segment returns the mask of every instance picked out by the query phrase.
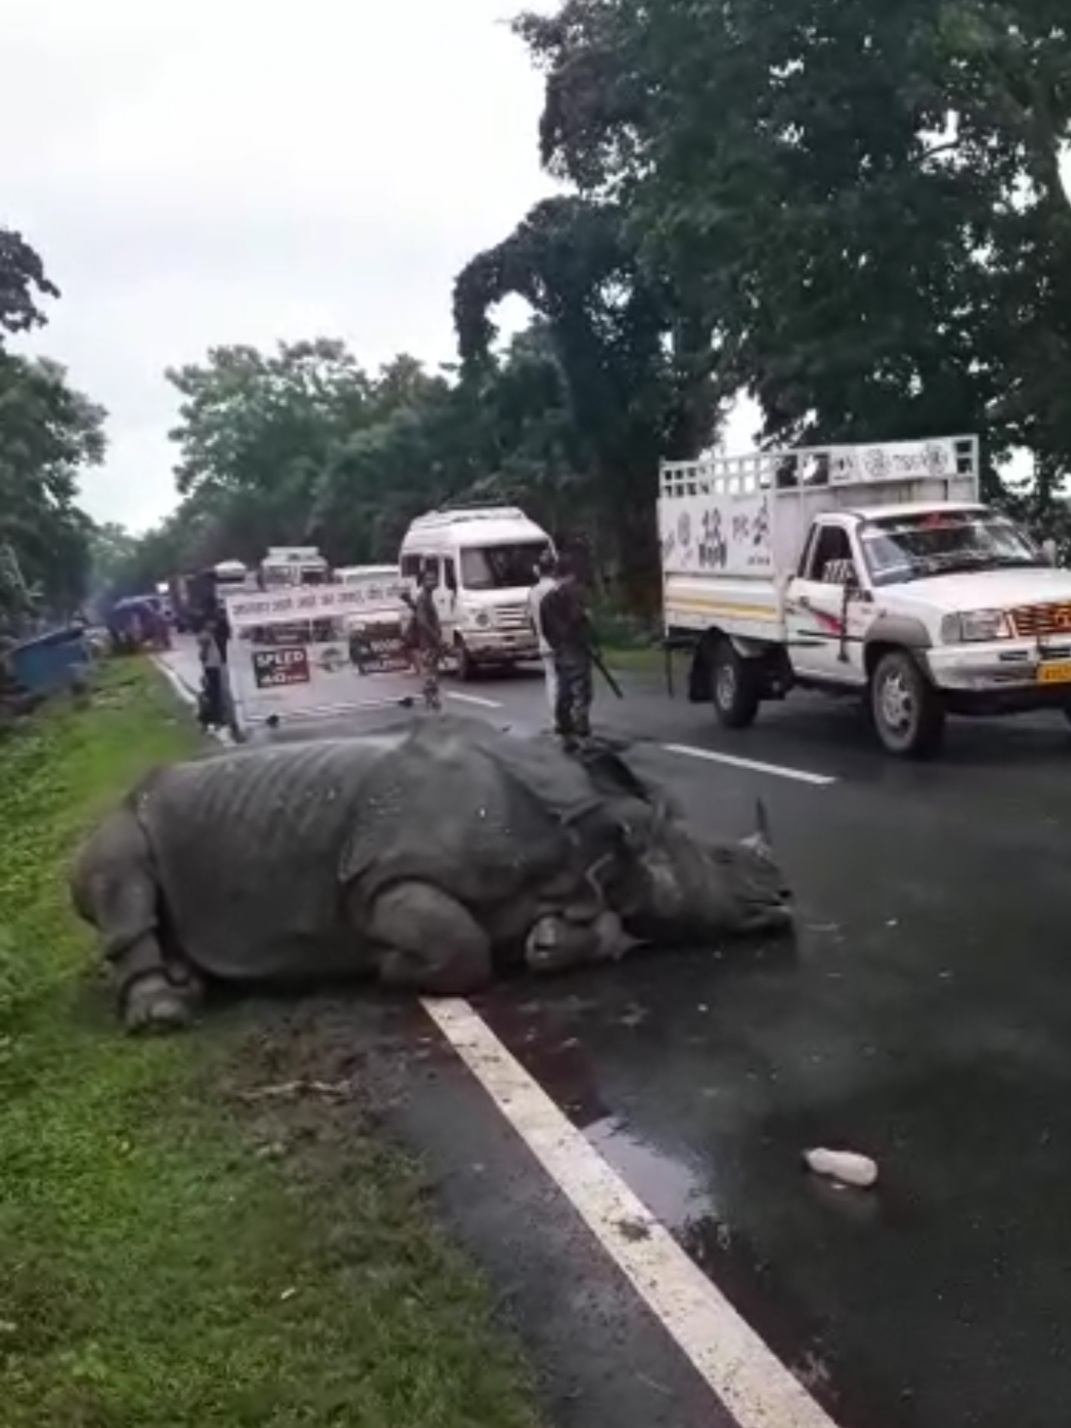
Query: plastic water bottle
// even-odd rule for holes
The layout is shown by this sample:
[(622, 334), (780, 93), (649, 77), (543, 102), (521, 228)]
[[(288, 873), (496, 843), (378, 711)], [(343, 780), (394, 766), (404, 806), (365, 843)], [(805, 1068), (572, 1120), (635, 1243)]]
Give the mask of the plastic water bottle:
[(876, 1162), (867, 1156), (853, 1152), (817, 1148), (806, 1151), (804, 1155), (805, 1162), (814, 1173), (856, 1188), (871, 1188), (878, 1180), (878, 1168)]

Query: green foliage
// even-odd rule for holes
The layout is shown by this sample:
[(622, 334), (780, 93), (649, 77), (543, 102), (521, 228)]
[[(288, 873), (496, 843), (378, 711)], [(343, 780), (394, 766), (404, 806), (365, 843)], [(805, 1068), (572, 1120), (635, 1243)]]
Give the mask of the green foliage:
[(206, 1424), (284, 1428), (331, 1422), (419, 1428), (533, 1428), (517, 1364), (491, 1330), (485, 1294), (430, 1222), (420, 1179), (399, 1154), (373, 1137), (357, 1104), (288, 1111), (270, 1098), (254, 1111), (235, 1094), (241, 1085), (302, 1073), (262, 1061), (285, 1053), (277, 1041), (266, 1051), (264, 1027), (239, 1013), (183, 1040), (135, 1042), (121, 1036), (90, 971), (96, 953), (68, 904), (63, 872), (80, 834), (149, 765), (193, 750), (193, 732), (151, 670), (128, 663), (111, 668), (89, 711), (53, 708), (25, 735), (8, 740), (0, 767), (0, 1162), (0, 1370), (5, 1428), (74, 1423), (87, 1428), (200, 1428)]
[(770, 439), (909, 437), (954, 429), (982, 430), (992, 456), (1023, 440), (1064, 471), (1071, 460), (1071, 349), (1068, 345), (1071, 216), (1057, 176), (1057, 153), (1071, 114), (1071, 54), (1065, 9), (1050, 0), (905, 0), (885, 8), (859, 0), (744, 0), (718, 7), (680, 0), (645, 9), (617, 0), (568, 0), (555, 16), (523, 16), (519, 31), (548, 75), (542, 138), (545, 161), (583, 193), (621, 205), (650, 270), (673, 282), (713, 337), (708, 352), (720, 384), (746, 387), (762, 404)]
[(711, 439), (717, 405), (708, 375), (690, 344), (696, 333), (672, 285), (645, 265), (621, 210), (614, 204), (566, 196), (539, 203), (505, 241), (474, 258), (457, 279), (453, 304), (462, 360), (475, 369), (488, 362), (495, 331), (489, 313), (508, 295), (522, 296), (538, 315), (558, 373), (570, 423), (566, 445), (574, 469), (584, 476), (579, 512), (591, 526), (605, 519), (611, 536), (606, 554), (633, 577), (633, 592), (640, 596), (644, 580), (656, 578), (657, 560), (653, 511), (659, 458), (691, 454)]
[(557, 358), (544, 328), (523, 333), (502, 356), (489, 356), (476, 372), (430, 374), (416, 359), (403, 354), (370, 377), (340, 344), (324, 340), (282, 345), (272, 358), (246, 348), (213, 350), (206, 364), (169, 375), (185, 396), (175, 437), (182, 454), (178, 480), (186, 495), (174, 515), (142, 539), (121, 564), (113, 587), (126, 592), (231, 556), (255, 563), (268, 545), (315, 540), (335, 565), (393, 560), (411, 518), (449, 498), (524, 499), (537, 517), (553, 521), (564, 515), (576, 491), (575, 431)]
[(24, 332), (44, 324), (46, 320), (37, 303), (37, 296), (60, 297), (59, 291), (47, 277), (40, 257), (18, 232), (0, 226), (0, 334)]
[[(759, 401), (767, 443), (898, 439), (967, 431), (982, 435), (989, 495), (1007, 497), (997, 473), (1009, 451), (1026, 447), (1038, 464), (1027, 499), (1034, 519), (1048, 519), (1071, 467), (1071, 211), (1059, 176), (1059, 155), (1071, 136), (1071, 36), (1065, 0), (813, 0), (663, 0), (651, 7), (620, 0), (565, 0), (554, 14), (522, 14), (514, 28), (547, 78), (540, 154), (565, 191), (535, 206), (509, 235), (464, 265), (453, 290), (461, 369), (430, 376), (408, 357), (373, 379), (332, 341), (283, 346), (270, 358), (243, 347), (210, 353), (208, 364), (171, 375), (184, 398), (179, 479), (185, 506), (145, 544), (160, 569), (235, 553), (255, 560), (268, 540), (317, 539), (336, 562), (391, 559), (410, 516), (449, 496), (516, 500), (558, 534), (587, 531), (602, 571), (619, 574), (630, 605), (643, 610), (656, 596), (655, 477), (659, 458), (692, 455), (711, 443), (728, 400), (743, 390)], [(506, 298), (521, 297), (531, 325), (503, 349), (494, 319)]]
[(20, 630), (34, 613), (69, 614), (84, 596), (89, 575), (91, 522), (76, 504), (78, 476), (85, 467), (100, 464), (104, 453), (104, 411), (68, 385), (64, 368), (44, 358), (32, 360), (6, 352), (3, 335), (23, 332), (46, 323), (35, 295), (60, 296), (46, 275), (40, 258), (19, 234), (0, 227), (0, 552), (0, 626)]
[(82, 600), (89, 575), (91, 523), (76, 504), (79, 471), (102, 462), (105, 412), (67, 384), (64, 368), (44, 358), (32, 360), (0, 352), (0, 540), (14, 548), (24, 579), (44, 608), (66, 614)]

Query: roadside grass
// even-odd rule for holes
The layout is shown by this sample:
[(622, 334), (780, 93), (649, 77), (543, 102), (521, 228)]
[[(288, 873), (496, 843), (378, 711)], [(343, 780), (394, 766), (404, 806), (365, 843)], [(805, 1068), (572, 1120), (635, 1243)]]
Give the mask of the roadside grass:
[(608, 667), (617, 671), (654, 677), (662, 677), (664, 673), (664, 654), (661, 646), (631, 647), (617, 647), (611, 646), (606, 648), (604, 656)]
[(183, 1039), (137, 1042), (121, 1036), (97, 979), (92, 937), (69, 910), (64, 868), (81, 832), (148, 766), (195, 750), (196, 737), (152, 667), (125, 661), (103, 671), (90, 709), (52, 708), (0, 748), (0, 1418), (6, 1428), (298, 1428), (354, 1424), (373, 1428), (535, 1428), (526, 1374), (511, 1345), (493, 1326), (486, 1290), (433, 1224), (417, 1168), (375, 1135), (357, 1107), (255, 1113), (228, 1089), (251, 1071), (241, 1062), (258, 1033), (241, 1011)]

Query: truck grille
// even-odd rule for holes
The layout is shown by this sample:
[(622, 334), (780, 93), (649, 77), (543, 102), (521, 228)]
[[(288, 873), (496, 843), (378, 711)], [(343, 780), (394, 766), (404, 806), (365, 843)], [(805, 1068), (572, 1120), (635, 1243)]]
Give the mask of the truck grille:
[(1010, 614), (1017, 635), (1022, 638), (1036, 638), (1071, 633), (1071, 602), (1023, 606), (1012, 609)]
[(523, 604), (499, 607), (495, 612), (495, 627), (504, 630), (518, 630), (528, 628), (529, 624), (527, 606)]

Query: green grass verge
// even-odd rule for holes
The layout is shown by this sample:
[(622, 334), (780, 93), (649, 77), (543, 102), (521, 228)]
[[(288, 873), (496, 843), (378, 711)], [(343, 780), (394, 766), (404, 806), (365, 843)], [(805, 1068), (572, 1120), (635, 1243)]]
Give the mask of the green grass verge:
[(193, 750), (194, 734), (158, 676), (144, 665), (125, 663), (107, 669), (90, 710), (48, 709), (25, 733), (0, 743), (0, 1419), (7, 1428), (284, 1428), (359, 1424), (363, 1428), (528, 1428), (536, 1422), (523, 1369), (492, 1325), (486, 1291), (434, 1227), (415, 1167), (371, 1133), (355, 1108), (303, 1107), (303, 1123), (279, 1108), (253, 1113), (226, 1089), (258, 1035), (241, 1012), (185, 1039), (136, 1043), (121, 1036), (95, 980), (92, 938), (69, 911), (63, 870), (80, 833), (146, 766)]
[(660, 646), (646, 647), (606, 648), (604, 655), (608, 668), (623, 672), (662, 677), (665, 668), (663, 651)]

